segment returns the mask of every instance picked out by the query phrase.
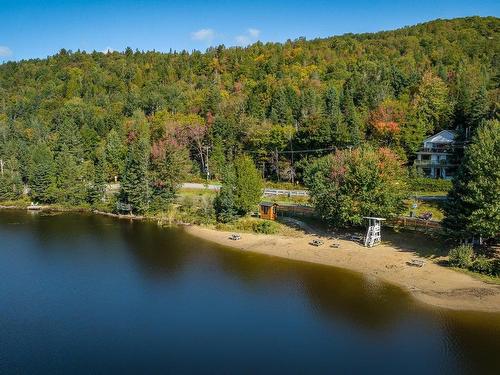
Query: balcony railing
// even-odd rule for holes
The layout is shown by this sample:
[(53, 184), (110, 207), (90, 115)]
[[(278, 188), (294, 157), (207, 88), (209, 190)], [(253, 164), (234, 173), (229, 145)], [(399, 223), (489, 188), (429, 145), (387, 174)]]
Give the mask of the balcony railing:
[(433, 147), (431, 148), (423, 148), (419, 151), (421, 152), (432, 153), (451, 153), (453, 152), (453, 148), (451, 147), (443, 147), (437, 148)]
[(450, 160), (438, 160), (440, 161), (434, 160), (417, 160), (419, 159), (415, 160), (415, 165), (420, 166), (442, 166), (440, 167), (447, 166), (453, 166), (457, 165), (457, 164)]

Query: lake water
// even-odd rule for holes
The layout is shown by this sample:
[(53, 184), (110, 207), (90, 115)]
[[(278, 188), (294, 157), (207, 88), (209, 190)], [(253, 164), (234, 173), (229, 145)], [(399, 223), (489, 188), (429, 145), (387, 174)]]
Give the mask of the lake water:
[(44, 374), (113, 373), (206, 373), (217, 374), (312, 373), (455, 374), (466, 373), (477, 374), (500, 373), (500, 315), (458, 312), (423, 308), (398, 288), (343, 270), (296, 262), (224, 248), (187, 235), (180, 229), (162, 229), (152, 223), (132, 222), (84, 214), (64, 214), (50, 215), (17, 211), (0, 211), (0, 373)]

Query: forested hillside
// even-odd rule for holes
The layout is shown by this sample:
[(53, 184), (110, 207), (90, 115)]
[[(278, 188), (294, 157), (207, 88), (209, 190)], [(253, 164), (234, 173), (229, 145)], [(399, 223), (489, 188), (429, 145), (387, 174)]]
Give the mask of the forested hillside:
[(142, 52), (130, 50), (109, 53), (62, 51), (48, 58), (0, 64), (0, 158), (3, 162), (0, 192), (4, 199), (18, 194), (22, 183), (31, 187), (33, 199), (43, 202), (93, 202), (101, 196), (104, 182), (118, 178), (135, 189), (142, 180), (143, 194), (151, 194), (150, 203), (160, 206), (171, 197), (177, 183), (188, 174), (204, 176), (208, 167), (212, 178), (219, 178), (227, 165), (239, 154), (247, 152), (269, 180), (300, 180), (305, 164), (335, 148), (355, 147), (363, 143), (390, 148), (404, 160), (411, 161), (424, 136), (443, 129), (474, 130), (482, 120), (497, 117), (499, 98), (500, 19), (472, 17), (452, 20), (440, 20), (388, 32), (342, 36), (308, 41), (301, 39), (284, 43), (257, 43), (245, 48), (220, 46), (203, 52)]

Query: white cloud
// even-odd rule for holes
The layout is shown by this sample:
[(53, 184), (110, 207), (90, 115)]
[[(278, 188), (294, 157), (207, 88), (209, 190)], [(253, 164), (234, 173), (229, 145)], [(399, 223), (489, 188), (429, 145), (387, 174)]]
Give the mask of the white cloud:
[(191, 37), (193, 40), (210, 42), (214, 39), (215, 35), (215, 33), (213, 29), (207, 28), (209, 29), (201, 29), (197, 31), (191, 33)]
[(259, 37), (261, 32), (259, 29), (253, 28), (248, 28), (246, 34), (238, 35), (235, 38), (237, 44), (241, 46), (245, 46), (250, 44), (258, 40), (258, 36)]
[(253, 38), (258, 38), (260, 35), (261, 31), (259, 29), (253, 28), (249, 28), (248, 30), (248, 34)]
[(0, 57), (7, 57), (12, 55), (12, 51), (9, 47), (5, 46), (0, 46)]
[(239, 35), (235, 37), (236, 41), (238, 45), (242, 45), (242, 46), (250, 44), (250, 42), (251, 42), (249, 37), (245, 35)]

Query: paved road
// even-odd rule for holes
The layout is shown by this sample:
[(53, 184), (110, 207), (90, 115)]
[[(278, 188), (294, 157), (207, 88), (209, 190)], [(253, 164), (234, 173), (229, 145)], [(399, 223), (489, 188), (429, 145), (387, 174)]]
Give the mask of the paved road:
[(207, 189), (216, 191), (220, 190), (221, 185), (215, 184), (208, 184), (208, 185), (200, 183), (183, 183), (182, 186), (182, 188), (194, 189)]
[[(265, 188), (264, 191), (264, 196), (308, 196), (310, 193), (306, 190), (297, 190), (277, 189)], [(216, 191), (220, 190), (221, 185), (217, 184), (211, 184), (207, 185), (202, 183), (195, 183), (187, 182), (182, 184), (182, 188), (203, 190), (208, 188), (210, 190)], [(443, 201), (447, 199), (447, 196), (418, 196), (417, 194), (417, 199), (424, 201)], [(109, 184), (107, 190), (110, 191), (119, 191), (119, 183), (112, 183), (114, 184)]]
[[(263, 190), (265, 196), (308, 196), (308, 190), (298, 190), (276, 189), (267, 188)], [(183, 183), (181, 188), (198, 189), (207, 189), (217, 191), (220, 189), (221, 185), (215, 184), (210, 184), (208, 185), (200, 183)]]

